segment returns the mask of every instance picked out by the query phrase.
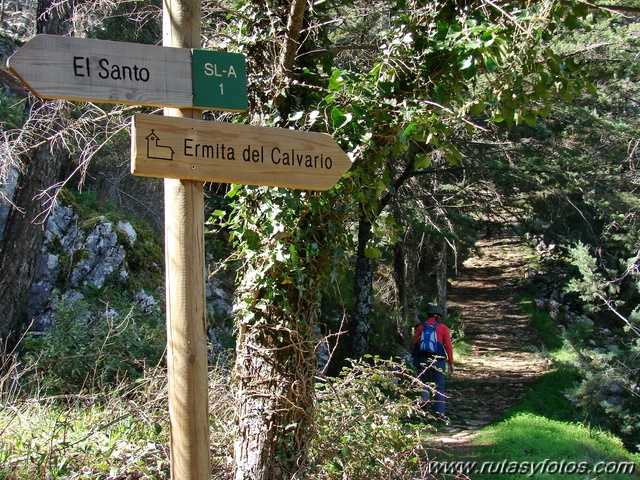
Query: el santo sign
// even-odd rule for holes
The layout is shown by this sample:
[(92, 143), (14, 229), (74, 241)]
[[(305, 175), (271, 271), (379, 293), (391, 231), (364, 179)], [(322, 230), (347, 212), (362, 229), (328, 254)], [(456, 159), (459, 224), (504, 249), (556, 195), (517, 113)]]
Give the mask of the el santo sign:
[(243, 111), (247, 109), (247, 93), (246, 64), (244, 56), (239, 54), (158, 46), (51, 35), (37, 35), (17, 51), (8, 61), (9, 67), (36, 96), (42, 98), (183, 108), (211, 109), (229, 111)]

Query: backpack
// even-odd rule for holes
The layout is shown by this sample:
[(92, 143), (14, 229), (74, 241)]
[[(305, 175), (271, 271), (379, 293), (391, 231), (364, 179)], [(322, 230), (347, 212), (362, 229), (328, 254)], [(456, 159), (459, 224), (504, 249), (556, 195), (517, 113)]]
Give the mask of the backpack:
[(420, 338), (419, 345), (420, 354), (430, 356), (436, 355), (440, 356), (444, 356), (444, 346), (438, 339), (436, 328), (439, 324), (439, 321), (431, 325), (421, 321), (423, 328)]

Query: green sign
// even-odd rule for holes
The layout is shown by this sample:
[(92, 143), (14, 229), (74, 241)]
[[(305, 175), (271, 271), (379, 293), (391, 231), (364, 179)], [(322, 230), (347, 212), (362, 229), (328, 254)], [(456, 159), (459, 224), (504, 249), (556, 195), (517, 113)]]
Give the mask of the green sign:
[(193, 50), (192, 67), (194, 97), (193, 104), (195, 108), (200, 107), (230, 111), (246, 111), (248, 106), (247, 95), (247, 86), (246, 63), (244, 55), (240, 54), (199, 50)]

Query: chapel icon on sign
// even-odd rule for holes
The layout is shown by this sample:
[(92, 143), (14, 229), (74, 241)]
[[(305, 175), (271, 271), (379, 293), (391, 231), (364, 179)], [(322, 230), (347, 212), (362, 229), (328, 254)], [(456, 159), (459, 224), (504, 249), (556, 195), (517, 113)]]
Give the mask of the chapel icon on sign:
[(151, 133), (146, 137), (147, 153), (147, 158), (153, 159), (164, 160), (172, 161), (175, 151), (169, 146), (165, 146), (159, 145), (159, 137), (155, 133), (154, 129), (151, 129)]

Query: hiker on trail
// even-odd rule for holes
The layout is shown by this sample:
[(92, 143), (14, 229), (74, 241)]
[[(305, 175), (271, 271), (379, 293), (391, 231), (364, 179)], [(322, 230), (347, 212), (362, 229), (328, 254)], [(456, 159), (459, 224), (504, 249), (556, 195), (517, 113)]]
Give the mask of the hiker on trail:
[(419, 379), (425, 384), (431, 383), (435, 384), (435, 392), (430, 388), (423, 389), (421, 396), (426, 406), (432, 393), (434, 393), (432, 404), (436, 414), (444, 416), (445, 412), (445, 387), (445, 369), (448, 362), (448, 373), (452, 374), (454, 370), (454, 363), (451, 339), (449, 329), (441, 320), (443, 312), (442, 308), (432, 305), (427, 308), (428, 319), (417, 325), (413, 343), (413, 364), (419, 373)]

